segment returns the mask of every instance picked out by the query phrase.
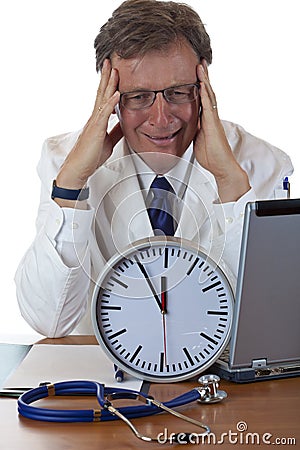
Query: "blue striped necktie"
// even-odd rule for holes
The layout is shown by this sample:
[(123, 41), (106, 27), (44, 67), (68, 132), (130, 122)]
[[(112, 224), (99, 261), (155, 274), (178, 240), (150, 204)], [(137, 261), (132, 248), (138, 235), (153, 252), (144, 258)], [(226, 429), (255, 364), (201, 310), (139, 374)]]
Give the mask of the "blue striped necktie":
[(172, 216), (171, 201), (171, 197), (175, 194), (170, 184), (165, 177), (156, 177), (152, 183), (150, 189), (153, 194), (153, 198), (149, 207), (148, 212), (152, 227), (154, 231), (154, 234), (158, 235), (163, 234), (167, 236), (174, 236), (174, 220)]

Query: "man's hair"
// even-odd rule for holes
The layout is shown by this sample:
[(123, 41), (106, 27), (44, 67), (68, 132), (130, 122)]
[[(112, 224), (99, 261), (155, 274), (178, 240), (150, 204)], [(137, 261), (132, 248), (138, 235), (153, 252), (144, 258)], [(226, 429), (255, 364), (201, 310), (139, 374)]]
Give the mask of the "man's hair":
[(188, 5), (171, 1), (145, 0), (126, 0), (113, 12), (112, 16), (101, 28), (95, 40), (94, 45), (96, 52), (96, 67), (97, 71), (101, 70), (104, 60), (111, 57), (115, 53), (120, 57), (126, 59), (139, 56), (143, 56), (150, 51), (159, 51), (167, 48), (172, 44), (184, 39), (189, 43), (199, 58), (200, 62), (204, 57), (209, 65), (212, 60), (212, 52), (210, 43), (210, 39), (198, 14)]

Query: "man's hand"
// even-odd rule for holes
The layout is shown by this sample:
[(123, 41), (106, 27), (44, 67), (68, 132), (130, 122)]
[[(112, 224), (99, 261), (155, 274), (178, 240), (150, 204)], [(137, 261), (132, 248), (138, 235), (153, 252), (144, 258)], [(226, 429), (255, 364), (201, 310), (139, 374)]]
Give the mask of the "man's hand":
[[(111, 68), (111, 62), (107, 59), (104, 63), (102, 71), (101, 78), (93, 111), (91, 116), (85, 126), (74, 147), (68, 155), (59, 172), (56, 179), (57, 186), (69, 189), (81, 189), (86, 183), (88, 179), (112, 154), (113, 148), (122, 137), (122, 133), (119, 122), (108, 135), (107, 129), (110, 116), (113, 112), (119, 100), (120, 95), (117, 89), (119, 79), (117, 70)], [(68, 201), (67, 204), (62, 200), (56, 199), (58, 204), (65, 206), (71, 206)]]
[(247, 174), (240, 166), (236, 160), (229, 145), (224, 129), (218, 115), (216, 99), (215, 95), (211, 87), (208, 75), (207, 65), (205, 59), (197, 67), (197, 74), (200, 81), (200, 93), (202, 109), (201, 116), (199, 119), (198, 130), (194, 140), (194, 146), (195, 156), (200, 165), (213, 174), (217, 184), (220, 201), (224, 203), (237, 200), (250, 189), (250, 186)]

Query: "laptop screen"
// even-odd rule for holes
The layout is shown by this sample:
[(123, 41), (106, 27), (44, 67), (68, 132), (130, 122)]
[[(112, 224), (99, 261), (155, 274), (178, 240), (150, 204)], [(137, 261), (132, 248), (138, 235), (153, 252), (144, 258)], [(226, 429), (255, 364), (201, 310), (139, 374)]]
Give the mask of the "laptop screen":
[(230, 366), (234, 368), (252, 367), (257, 362), (265, 360), (267, 365), (300, 360), (300, 199), (290, 199), (281, 201), (276, 200), (252, 202), (247, 205), (245, 217), (241, 249), (239, 271), (236, 294), (235, 316), (231, 341)]

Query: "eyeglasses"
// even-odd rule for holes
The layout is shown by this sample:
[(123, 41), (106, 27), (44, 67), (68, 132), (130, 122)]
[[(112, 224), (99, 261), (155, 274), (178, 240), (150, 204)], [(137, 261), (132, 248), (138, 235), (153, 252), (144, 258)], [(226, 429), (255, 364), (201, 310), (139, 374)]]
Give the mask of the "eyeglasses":
[(145, 90), (129, 92), (122, 93), (120, 97), (120, 104), (125, 108), (129, 110), (141, 110), (152, 106), (155, 100), (158, 93), (162, 93), (165, 100), (170, 103), (178, 104), (182, 104), (192, 102), (197, 98), (199, 91), (199, 83), (195, 83), (191, 84), (186, 84), (178, 86), (170, 87), (162, 90), (150, 91)]

